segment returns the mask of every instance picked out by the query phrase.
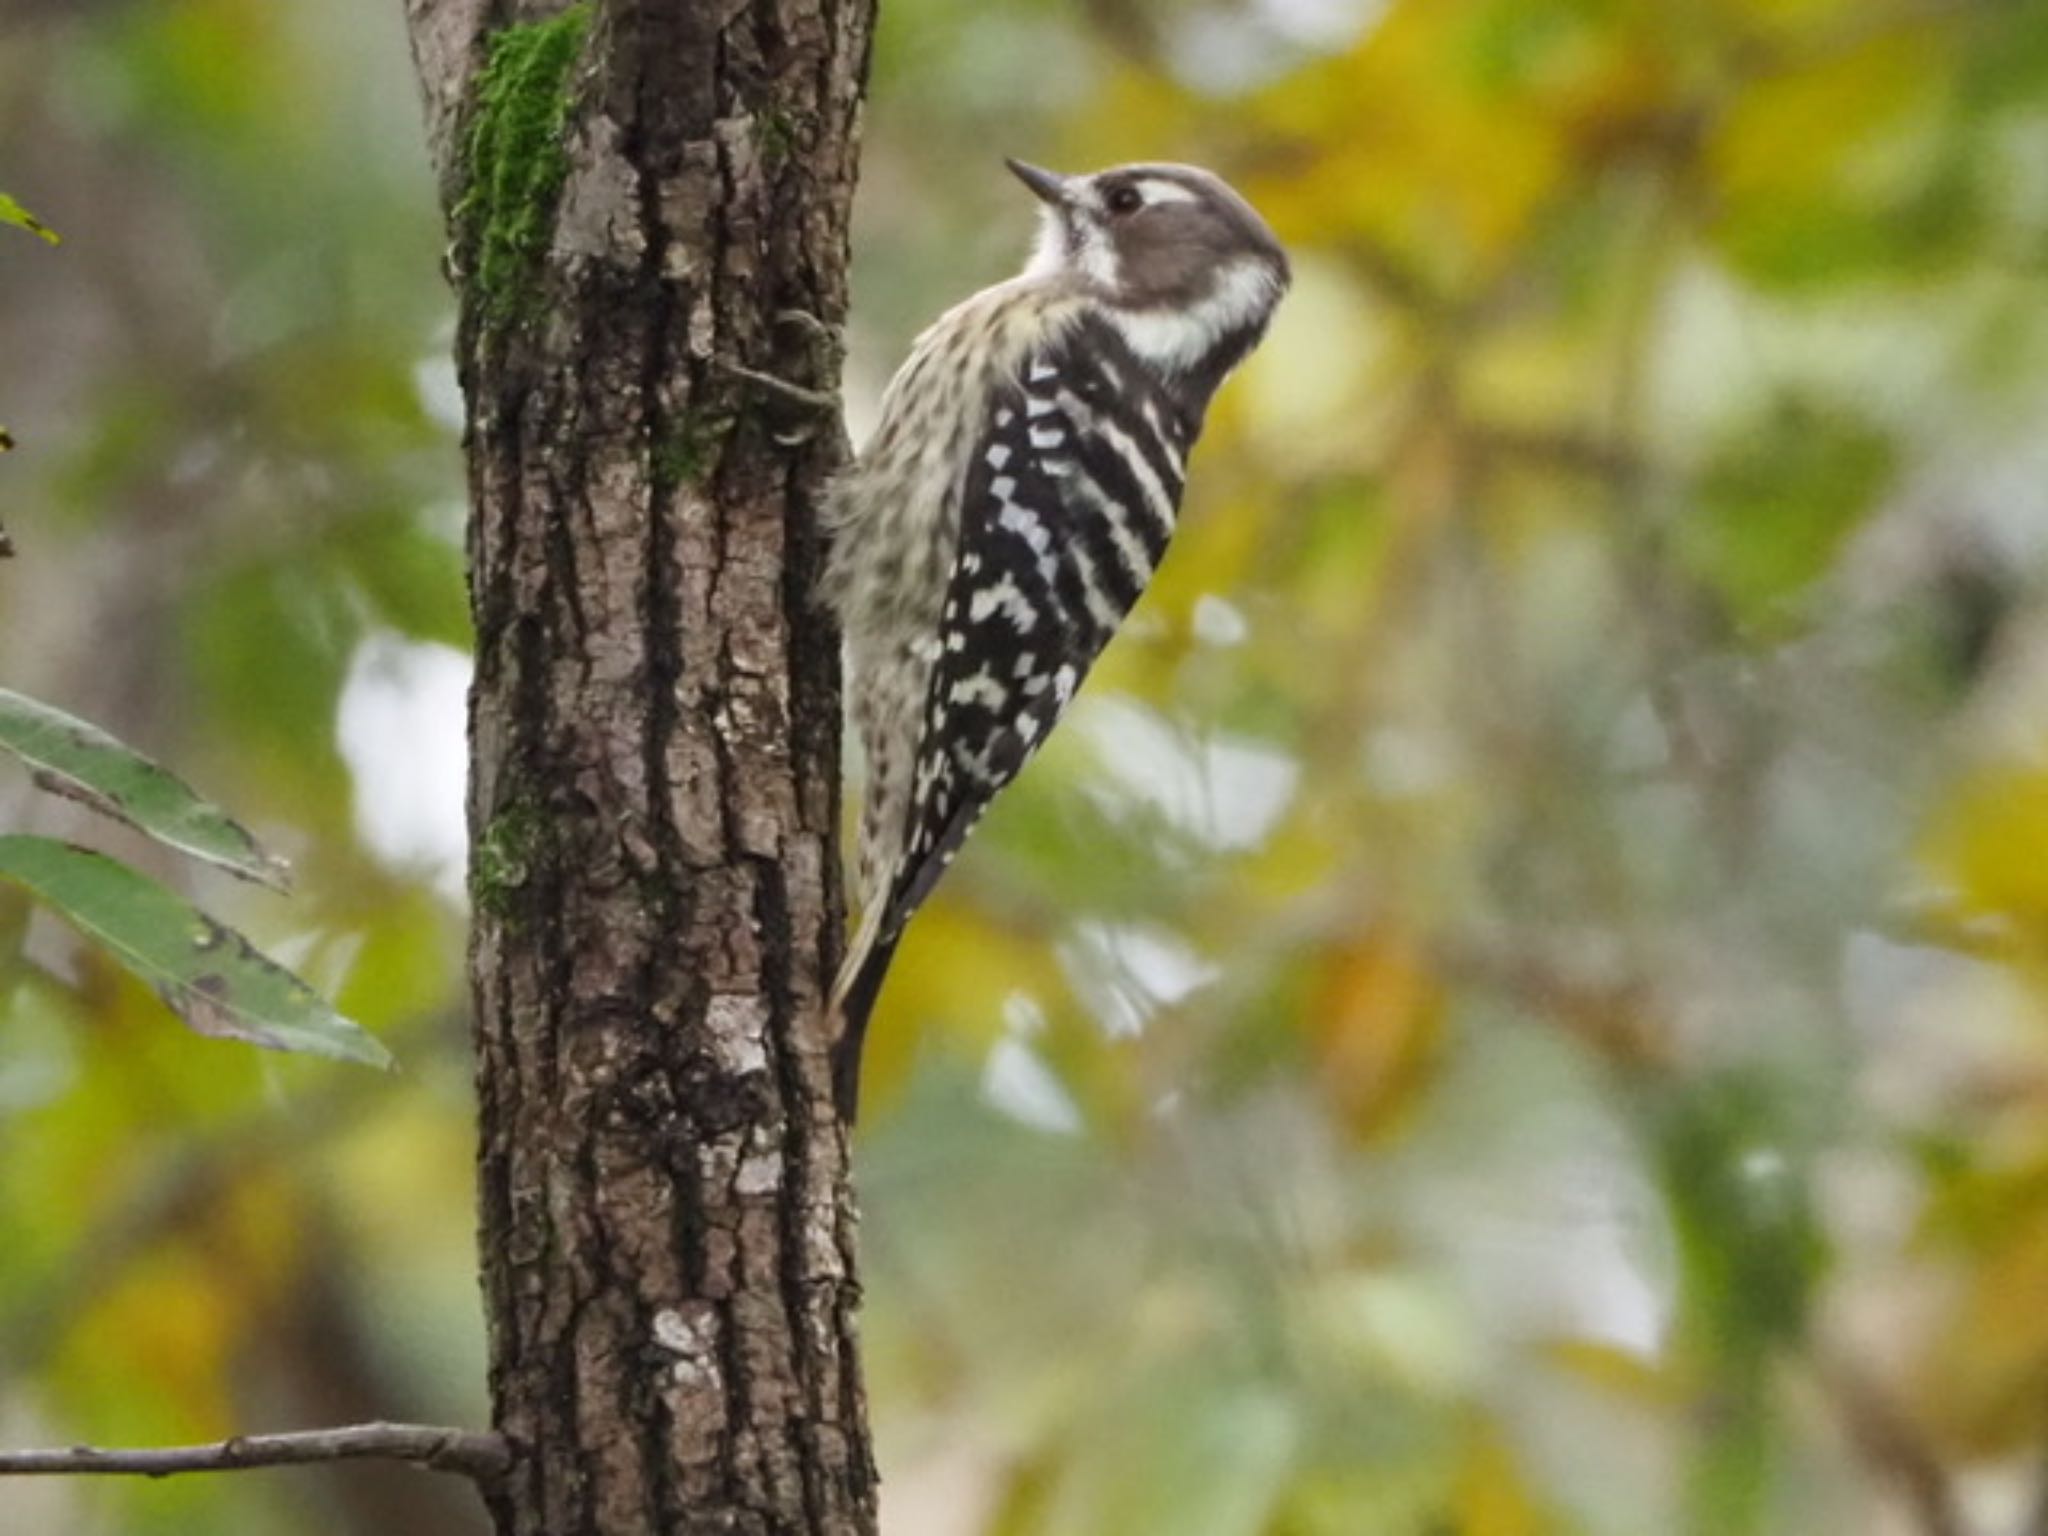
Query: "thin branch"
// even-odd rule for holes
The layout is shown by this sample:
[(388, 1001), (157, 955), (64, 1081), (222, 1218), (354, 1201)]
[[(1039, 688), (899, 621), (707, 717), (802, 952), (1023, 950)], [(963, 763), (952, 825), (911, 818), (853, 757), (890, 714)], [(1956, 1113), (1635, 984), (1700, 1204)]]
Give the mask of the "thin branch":
[(1468, 445), (1486, 464), (1498, 460), (1580, 475), (1597, 480), (1622, 483), (1637, 491), (1652, 479), (1652, 467), (1644, 455), (1625, 444), (1610, 441), (1597, 434), (1567, 429), (1526, 428), (1505, 424), (1476, 421), (1467, 424)]
[(407, 1461), (428, 1470), (460, 1474), (484, 1486), (504, 1475), (512, 1455), (504, 1438), (496, 1433), (426, 1425), (370, 1423), (315, 1430), (234, 1437), (211, 1444), (143, 1449), (107, 1449), (80, 1445), (61, 1449), (0, 1451), (0, 1476), (74, 1474), (138, 1475), (155, 1478), (184, 1473), (217, 1472), (364, 1459)]
[(837, 411), (841, 405), (840, 397), (833, 392), (813, 389), (769, 373), (735, 363), (718, 360), (713, 365), (727, 375), (754, 384), (774, 396), (803, 409), (819, 411)]
[(1846, 1353), (1819, 1351), (1812, 1364), (1817, 1378), (1836, 1409), (1851, 1445), (1875, 1473), (1890, 1480), (1926, 1536), (1964, 1536), (1967, 1530), (1949, 1473), (1919, 1427), (1872, 1376)]

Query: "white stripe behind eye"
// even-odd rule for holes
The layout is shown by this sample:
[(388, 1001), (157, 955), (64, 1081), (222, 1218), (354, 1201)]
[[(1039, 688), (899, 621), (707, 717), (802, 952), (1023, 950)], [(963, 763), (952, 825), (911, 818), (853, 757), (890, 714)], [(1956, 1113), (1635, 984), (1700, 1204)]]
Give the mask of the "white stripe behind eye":
[(1147, 178), (1138, 182), (1137, 187), (1146, 204), (1150, 206), (1175, 202), (1194, 202), (1198, 200), (1193, 192), (1176, 182), (1158, 178)]

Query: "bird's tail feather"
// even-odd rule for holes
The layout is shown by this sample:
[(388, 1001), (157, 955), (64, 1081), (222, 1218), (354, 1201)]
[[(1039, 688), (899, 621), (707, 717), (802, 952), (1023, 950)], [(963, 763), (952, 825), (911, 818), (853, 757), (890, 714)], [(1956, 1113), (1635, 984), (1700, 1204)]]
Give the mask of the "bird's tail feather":
[(843, 1121), (850, 1126), (857, 1119), (861, 1062), (868, 1022), (899, 941), (901, 931), (884, 939), (869, 931), (865, 922), (835, 986), (833, 1008), (840, 1028), (832, 1048), (833, 1087), (837, 1109)]

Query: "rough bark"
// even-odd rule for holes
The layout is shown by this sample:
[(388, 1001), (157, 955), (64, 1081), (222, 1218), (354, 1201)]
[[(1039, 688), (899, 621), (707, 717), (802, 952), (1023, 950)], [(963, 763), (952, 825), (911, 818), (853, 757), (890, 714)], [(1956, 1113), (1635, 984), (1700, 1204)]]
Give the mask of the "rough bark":
[(792, 310), (836, 326), (845, 307), (845, 241), (873, 0), (597, 0), (586, 8), (492, 0), (405, 0), (451, 227), (465, 392), (477, 674), (472, 700), (472, 979), (479, 1087), (481, 1240), (495, 1420), (514, 1452), (492, 1506), (501, 1536), (873, 1532), (875, 1483), (856, 1353), (854, 1236), (845, 1137), (831, 1106), (822, 1002), (839, 944), (836, 635), (809, 596), (820, 555), (816, 492), (839, 451), (838, 425), (729, 370), (737, 366), (830, 388), (836, 363)]

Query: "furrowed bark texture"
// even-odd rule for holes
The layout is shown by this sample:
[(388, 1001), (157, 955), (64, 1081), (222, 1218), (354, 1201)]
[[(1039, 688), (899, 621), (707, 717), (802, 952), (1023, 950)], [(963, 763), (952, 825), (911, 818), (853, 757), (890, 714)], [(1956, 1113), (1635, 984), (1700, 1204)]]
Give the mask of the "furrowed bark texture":
[(495, 0), (405, 0), (454, 238), (471, 496), (471, 577), (478, 660), (472, 703), (472, 977), (481, 1122), (481, 1239), (496, 1425), (512, 1443), (512, 1468), (490, 1497), (502, 1536), (634, 1536), (638, 1533), (873, 1533), (875, 1482), (856, 1352), (854, 1235), (845, 1137), (831, 1106), (822, 1003), (839, 943), (836, 635), (809, 596), (821, 554), (817, 490), (839, 453), (839, 427), (728, 371), (734, 364), (829, 389), (835, 363), (791, 310), (837, 325), (873, 0), (598, 0), (576, 8)]

